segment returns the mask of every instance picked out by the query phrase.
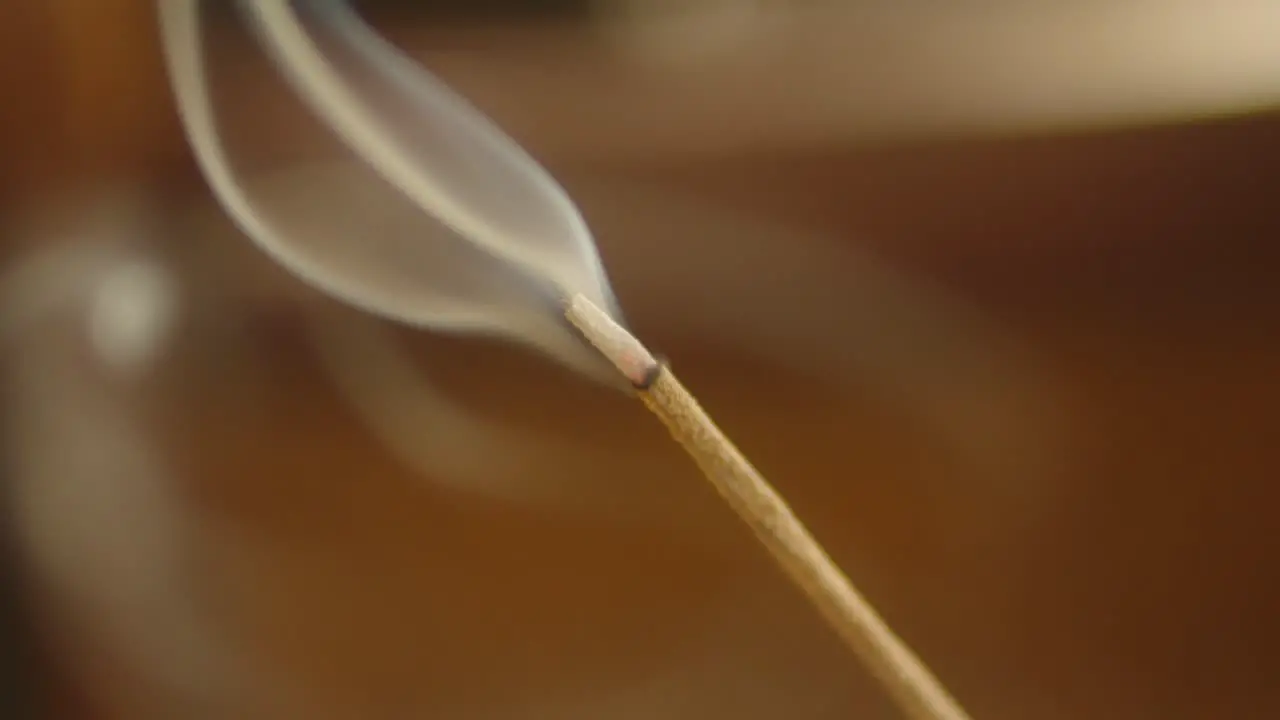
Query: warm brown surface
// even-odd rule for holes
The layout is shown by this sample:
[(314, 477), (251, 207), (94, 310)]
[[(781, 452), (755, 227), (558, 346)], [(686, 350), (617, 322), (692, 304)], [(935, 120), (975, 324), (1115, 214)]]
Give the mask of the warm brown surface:
[[(979, 718), (1059, 717), (1262, 717), (1274, 712), (1277, 583), (1272, 532), (1276, 462), (1270, 430), (1277, 423), (1279, 348), (1256, 321), (1201, 332), (1065, 308), (1041, 311), (1024, 333), (1049, 360), (1049, 381), (1064, 410), (1063, 455), (1047, 473), (1025, 475), (1013, 491), (939, 449), (921, 430), (887, 416), (874, 402), (835, 403), (823, 390), (670, 340), (664, 340), (708, 405), (775, 481), (900, 632), (923, 653)], [(301, 362), (281, 353), (257, 393), (212, 385), (185, 417), (201, 439), (188, 447), (202, 470), (206, 509), (242, 531), (258, 559), (223, 577), (252, 643), (325, 696), (400, 706), (470, 704), (494, 693), (511, 702), (556, 696), (587, 698), (666, 668), (678, 673), (694, 651), (778, 654), (748, 692), (686, 669), (702, 717), (772, 717), (798, 702), (792, 717), (821, 717), (817, 706), (852, 711), (877, 697), (861, 675), (725, 512), (710, 502), (699, 478), (632, 404), (580, 393), (587, 405), (571, 413), (554, 391), (502, 371), (526, 366), (474, 351), (441, 364), (444, 377), (480, 407), (499, 408), (609, 447), (625, 447), (627, 435), (659, 455), (670, 476), (649, 476), (624, 467), (594, 483), (659, 485), (696, 525), (669, 525), (661, 516), (630, 530), (585, 517), (555, 519), (463, 496), (425, 492), (364, 440)], [(756, 694), (773, 682), (784, 688), (774, 701)]]
[[(671, 182), (852, 236), (857, 225), (883, 228), (870, 238), (912, 267), (930, 268), (1009, 327), (1034, 359), (1026, 375), (990, 376), (974, 365), (946, 368), (948, 344), (932, 337), (902, 372), (928, 378), (949, 422), (975, 429), (967, 455), (873, 392), (835, 393), (830, 381), (806, 381), (751, 361), (715, 340), (669, 332), (661, 314), (635, 318), (650, 343), (677, 359), (682, 377), (777, 485), (892, 623), (934, 666), (976, 717), (1260, 717), (1273, 714), (1280, 583), (1273, 561), (1274, 481), (1280, 466), (1271, 436), (1280, 414), (1273, 218), (1265, 191), (1277, 167), (1270, 126), (1261, 121), (1212, 129), (926, 152), (825, 167), (817, 162), (742, 163), (734, 172), (671, 172)], [(250, 556), (216, 574), (252, 643), (318, 693), (365, 707), (470, 707), (486, 698), (513, 703), (596, 698), (665, 669), (687, 678), (688, 705), (702, 717), (845, 716), (881, 702), (871, 685), (712, 496), (660, 429), (630, 402), (571, 383), (539, 363), (503, 350), (448, 342), (421, 343), (441, 382), (474, 407), (607, 450), (648, 449), (650, 460), (560, 481), (612, 488), (605, 496), (636, 498), (629, 528), (614, 516), (548, 515), (445, 490), (428, 491), (368, 439), (327, 388), (293, 329), (253, 322), (240, 341), (258, 346), (259, 370), (229, 374), (229, 341), (184, 372), (173, 436), (200, 481), (202, 508), (237, 530)], [(893, 329), (873, 329), (852, 306), (829, 319), (853, 344), (889, 342)], [(697, 650), (756, 664), (722, 681), (692, 666)], [(644, 284), (623, 271), (624, 302), (645, 309)], [(891, 381), (848, 366), (843, 373), (873, 388)], [(642, 519), (654, 496), (667, 499), (661, 515)], [(766, 189), (779, 183), (795, 189), (786, 202)], [(1059, 252), (1035, 245), (1039, 236), (1057, 240)]]
[[(1026, 449), (991, 438), (977, 458), (957, 458), (918, 423), (904, 420), (879, 398), (858, 392), (843, 400), (822, 383), (805, 382), (742, 360), (734, 351), (662, 332), (662, 318), (640, 318), (654, 344), (678, 360), (683, 376), (896, 626), (980, 718), (1046, 717), (1052, 704), (1066, 717), (1261, 717), (1271, 714), (1277, 643), (1274, 521), (1279, 350), (1274, 329), (1276, 291), (1254, 280), (1265, 268), (1210, 260), (1180, 263), (1162, 272), (1080, 272), (1025, 280), (963, 285), (1014, 326), (1041, 360), (1043, 402), (1059, 415), (1047, 467), (1027, 462)], [(183, 456), (205, 515), (235, 528), (250, 557), (224, 557), (206, 577), (230, 605), (232, 629), (319, 694), (369, 707), (467, 706), (483, 698), (589, 697), (666, 667), (676, 673), (696, 650), (777, 654), (761, 664), (782, 688), (769, 700), (770, 681), (746, 672), (752, 692), (687, 671), (701, 717), (817, 717), (877, 700), (874, 691), (724, 511), (716, 506), (691, 467), (635, 404), (580, 387), (506, 351), (433, 343), (427, 354), (448, 388), (476, 406), (607, 448), (648, 447), (657, 476), (627, 465), (598, 478), (564, 478), (565, 482), (634, 486), (669, 499), (674, 535), (662, 517), (629, 529), (608, 518), (546, 516), (467, 496), (424, 490), (355, 424), (289, 330), (255, 323), (241, 339), (258, 350), (236, 350), (235, 336), (192, 346), (174, 368), (157, 436)], [(955, 406), (956, 420), (990, 428), (1005, 420), (984, 418), (982, 395), (1027, 386), (1022, 378), (985, 378), (977, 399)], [(971, 369), (959, 369), (948, 392), (972, 383)]]
[[(1274, 188), (1280, 187), (1280, 134), (1275, 118), (1093, 137), (741, 160), (613, 170), (881, 250), (907, 268), (936, 275), (1008, 327), (1033, 360), (1026, 376), (985, 376), (980, 367), (939, 368), (949, 343), (934, 336), (908, 365), (932, 380), (927, 390), (980, 445), (962, 452), (871, 389), (836, 390), (831, 373), (883, 388), (884, 378), (829, 360), (825, 380), (801, 379), (710, 338), (670, 330), (670, 313), (637, 311), (647, 342), (676, 359), (682, 378), (773, 481), (900, 633), (925, 656), (977, 718), (1258, 718), (1280, 716), (1280, 581), (1275, 534), (1280, 422), (1280, 287)], [(424, 482), (387, 456), (335, 395), (296, 329), (273, 305), (247, 320), (193, 331), (147, 395), (157, 438), (175, 453), (203, 518), (227, 532), (199, 571), (231, 635), (332, 707), (359, 707), (358, 717), (459, 714), (486, 702), (537, 709), (543, 701), (600, 701), (587, 717), (771, 718), (876, 717), (883, 700), (641, 409), (506, 350), (444, 341), (419, 341), (422, 354), (449, 390), (481, 410), (621, 455), (635, 447), (650, 459), (561, 480), (595, 487), (629, 512), (601, 516), (516, 507)], [(144, 33), (94, 34), (92, 24), (115, 16), (105, 2), (56, 22), (27, 3), (0, 3), (2, 89), (47, 85), (5, 119), (3, 188), (23, 193), (138, 167), (170, 189), (179, 147)], [(886, 340), (863, 307), (841, 307), (828, 320), (853, 345)], [(660, 287), (624, 277), (631, 307), (661, 309)], [(101, 99), (136, 78), (143, 89), (133, 115)], [(681, 677), (647, 698), (634, 686), (665, 671)], [(141, 28), (146, 3), (119, 3), (117, 9)], [(590, 167), (575, 169), (583, 198), (594, 183)], [(90, 73), (95, 52), (124, 61)], [(78, 122), (97, 108), (106, 114), (97, 130)], [(654, 699), (683, 697), (688, 716)], [(627, 703), (599, 698), (614, 691), (640, 695)], [(658, 234), (635, 217), (635, 235)]]

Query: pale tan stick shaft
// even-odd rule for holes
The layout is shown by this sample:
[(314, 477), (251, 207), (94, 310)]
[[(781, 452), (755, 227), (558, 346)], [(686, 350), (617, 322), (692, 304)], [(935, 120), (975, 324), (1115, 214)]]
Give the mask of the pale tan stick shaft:
[(724, 434), (669, 369), (655, 359), (642, 344), (587, 299), (578, 295), (569, 302), (565, 316), (633, 383), (646, 406), (659, 417), (733, 509), (751, 528), (793, 581), (802, 588), (836, 632), (882, 684), (906, 716), (914, 720), (969, 720), (967, 714), (915, 654), (896, 636), (795, 515), (786, 502)]

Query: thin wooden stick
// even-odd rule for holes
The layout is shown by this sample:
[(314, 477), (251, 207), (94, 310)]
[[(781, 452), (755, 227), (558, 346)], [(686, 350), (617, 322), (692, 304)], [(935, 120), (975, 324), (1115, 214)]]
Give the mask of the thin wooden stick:
[(914, 653), (896, 636), (790, 509), (787, 503), (723, 433), (666, 365), (658, 361), (637, 339), (586, 298), (578, 294), (566, 304), (566, 317), (632, 384), (645, 404), (668, 428), (735, 512), (745, 521), (791, 579), (802, 588), (834, 630), (882, 684), (906, 717), (912, 720), (968, 720), (968, 715)]

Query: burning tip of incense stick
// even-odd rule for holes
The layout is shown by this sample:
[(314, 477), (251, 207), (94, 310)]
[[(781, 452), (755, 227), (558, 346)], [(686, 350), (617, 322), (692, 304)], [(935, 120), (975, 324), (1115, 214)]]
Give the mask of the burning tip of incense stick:
[(583, 295), (576, 294), (566, 302), (565, 315), (601, 353), (638, 389), (645, 389), (651, 386), (661, 372), (662, 365), (654, 355), (635, 337), (612, 318), (606, 312)]

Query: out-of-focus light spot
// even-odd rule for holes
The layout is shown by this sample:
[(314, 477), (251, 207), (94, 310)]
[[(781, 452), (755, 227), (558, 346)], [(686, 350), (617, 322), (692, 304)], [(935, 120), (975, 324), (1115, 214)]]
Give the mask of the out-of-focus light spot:
[(108, 272), (96, 289), (89, 311), (89, 336), (94, 349), (105, 364), (118, 371), (127, 372), (140, 368), (153, 358), (173, 324), (178, 302), (176, 285), (167, 271), (155, 263), (135, 260), (126, 262)]

